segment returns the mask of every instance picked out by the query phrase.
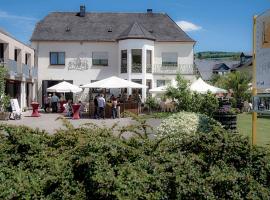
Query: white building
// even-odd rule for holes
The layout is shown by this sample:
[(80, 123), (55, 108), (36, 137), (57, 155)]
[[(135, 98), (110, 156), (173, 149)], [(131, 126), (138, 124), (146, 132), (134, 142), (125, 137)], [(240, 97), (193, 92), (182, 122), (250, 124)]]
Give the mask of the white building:
[[(69, 81), (77, 85), (81, 85), (106, 78), (114, 75), (125, 79), (144, 84), (151, 88), (163, 85), (174, 80), (176, 76), (179, 72), (189, 80), (194, 79), (193, 50), (195, 42), (183, 31), (179, 27), (167, 14), (161, 13), (153, 13), (151, 9), (144, 13), (97, 13), (85, 12), (85, 7), (81, 6), (79, 13), (69, 12), (59, 12), (51, 13), (37, 24), (31, 38), (32, 46), (36, 49), (37, 61), (39, 68), (39, 79), (38, 83), (39, 93), (39, 100), (45, 94), (46, 88), (63, 80)], [(146, 89), (142, 91), (142, 96), (145, 100), (148, 91)]]
[(3, 30), (0, 30), (0, 66), (5, 65), (8, 70), (8, 74), (6, 78), (6, 85), (5, 92), (12, 98), (17, 98), (21, 108), (29, 107), (32, 101), (36, 100), (37, 94), (36, 90), (37, 84), (37, 67), (34, 67), (34, 49), (33, 49), (21, 42), (17, 40)]

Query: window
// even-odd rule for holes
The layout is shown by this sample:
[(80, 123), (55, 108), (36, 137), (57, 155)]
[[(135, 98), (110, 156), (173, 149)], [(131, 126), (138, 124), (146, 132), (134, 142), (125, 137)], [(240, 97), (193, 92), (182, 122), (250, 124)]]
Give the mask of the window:
[(18, 59), (18, 49), (15, 49), (14, 52), (14, 60), (17, 61)]
[(140, 49), (133, 49), (131, 50), (132, 54), (132, 73), (142, 73), (142, 50)]
[(65, 65), (65, 52), (50, 52), (50, 65)]
[(132, 65), (135, 66), (133, 65), (141, 66), (142, 64), (142, 50), (140, 49), (132, 49)]
[(32, 56), (30, 54), (26, 53), (25, 56), (25, 64), (28, 65), (29, 65), (30, 56)]
[(121, 50), (121, 73), (127, 73), (127, 50)]
[(146, 55), (147, 53), (146, 58), (146, 63), (147, 61), (146, 66), (146, 72), (148, 73), (152, 73), (152, 51), (151, 50), (147, 50)]
[(147, 65), (152, 65), (152, 51), (151, 50), (147, 50)]
[(108, 66), (108, 52), (93, 52), (92, 55), (92, 65), (97, 66)]
[(162, 66), (177, 66), (178, 63), (177, 62), (178, 57), (177, 53), (171, 52), (165, 52), (167, 53), (162, 53)]
[(169, 84), (172, 82), (169, 80), (157, 80), (156, 84), (157, 82), (156, 86), (157, 85), (156, 87), (164, 86)]

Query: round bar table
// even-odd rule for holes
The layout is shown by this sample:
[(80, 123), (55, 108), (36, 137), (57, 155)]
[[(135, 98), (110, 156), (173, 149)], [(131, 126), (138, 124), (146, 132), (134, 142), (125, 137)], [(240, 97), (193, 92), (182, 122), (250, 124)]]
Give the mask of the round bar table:
[(33, 109), (31, 116), (32, 117), (40, 117), (40, 115), (38, 111), (39, 103), (37, 102), (32, 102), (31, 105)]
[(73, 113), (73, 118), (71, 119), (80, 119), (79, 112), (80, 106), (82, 105), (78, 104), (74, 104), (72, 105)]

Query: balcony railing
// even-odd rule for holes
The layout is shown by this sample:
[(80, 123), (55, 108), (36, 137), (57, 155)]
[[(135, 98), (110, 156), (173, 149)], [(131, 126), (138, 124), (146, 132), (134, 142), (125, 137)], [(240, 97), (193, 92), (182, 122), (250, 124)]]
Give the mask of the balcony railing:
[(22, 73), (25, 78), (30, 78), (31, 67), (29, 65), (23, 64), (22, 65)]
[(121, 65), (121, 73), (127, 73), (127, 65)]
[(18, 75), (19, 71), (20, 73), (19, 67), (16, 61), (15, 60), (5, 59), (7, 60), (2, 59), (1, 58), (0, 63), (3, 65), (7, 68), (8, 72), (11, 76), (15, 76)]
[(155, 64), (153, 70), (153, 74), (177, 74), (179, 73), (183, 75), (194, 75), (195, 73), (194, 65), (192, 64), (185, 64), (169, 65)]
[(133, 63), (131, 72), (134, 73), (142, 73), (142, 65), (140, 64), (134, 64)]
[(146, 73), (152, 73), (152, 64), (147, 64), (146, 67)]
[(38, 68), (36, 67), (32, 67), (31, 74), (33, 79), (37, 79), (38, 75)]

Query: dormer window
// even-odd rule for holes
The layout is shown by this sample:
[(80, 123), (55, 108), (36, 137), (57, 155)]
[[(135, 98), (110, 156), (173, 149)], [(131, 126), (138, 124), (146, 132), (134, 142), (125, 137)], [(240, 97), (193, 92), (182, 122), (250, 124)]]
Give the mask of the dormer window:
[(108, 32), (112, 32), (112, 27), (108, 27)]

